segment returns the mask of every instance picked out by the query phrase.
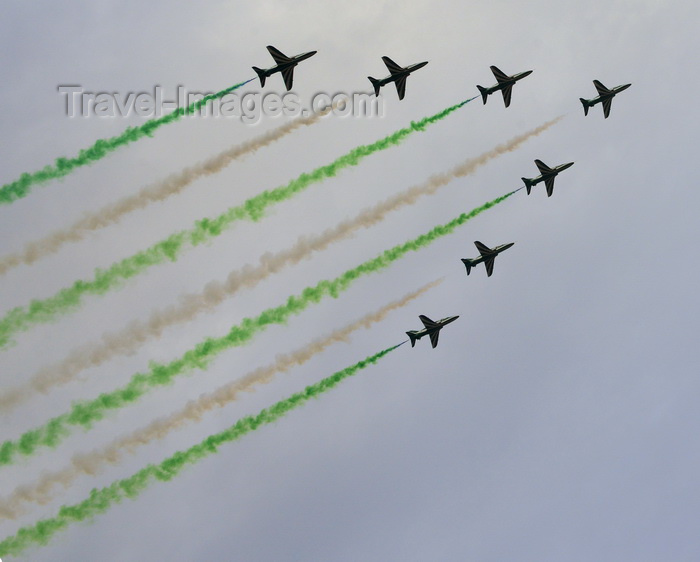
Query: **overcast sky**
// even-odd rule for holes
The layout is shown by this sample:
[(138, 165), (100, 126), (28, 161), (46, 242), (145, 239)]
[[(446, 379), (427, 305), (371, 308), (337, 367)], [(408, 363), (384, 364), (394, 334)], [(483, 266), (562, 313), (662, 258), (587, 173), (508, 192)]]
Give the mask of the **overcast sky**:
[[(430, 64), (409, 77), (403, 102), (391, 84), (383, 89), (383, 118), (327, 118), (239, 161), (175, 196), (32, 265), (18, 267), (0, 278), (0, 314), (56, 291), (183, 228), (336, 158), (358, 144), (370, 143), (410, 123), (477, 94), (475, 84), (493, 85), (490, 64), (510, 73), (535, 70), (515, 86), (508, 110), (497, 93), (484, 106), (479, 98), (436, 125), (275, 207), (259, 223), (241, 223), (174, 262), (156, 267), (55, 322), (30, 329), (0, 355), (0, 386), (12, 388), (77, 347), (172, 303), (270, 252), (290, 247), (300, 235), (318, 233), (357, 212), (561, 114), (566, 117), (550, 130), (418, 203), (233, 297), (210, 313), (169, 330), (131, 356), (117, 358), (9, 414), (0, 414), (0, 440), (13, 438), (67, 409), (71, 402), (122, 386), (151, 361), (173, 360), (206, 337), (223, 335), (233, 325), (317, 283), (522, 185), (520, 178), (536, 176), (535, 157), (551, 165), (575, 161), (558, 179), (551, 199), (539, 185), (528, 198), (524, 190), (427, 248), (358, 281), (337, 299), (326, 299), (281, 326), (269, 327), (248, 345), (224, 352), (204, 371), (192, 372), (47, 451), (0, 470), (0, 496), (52, 469), (63, 467), (76, 452), (89, 452), (294, 349), (442, 276), (445, 282), (402, 309), (198, 422), (148, 445), (95, 477), (83, 477), (45, 506), (29, 505), (26, 516), (0, 523), (0, 538), (85, 498), (91, 489), (133, 474), (334, 372), (404, 339), (406, 330), (420, 329), (419, 313), (435, 319), (459, 314), (432, 350), (427, 340), (403, 346), (327, 394), (190, 467), (170, 483), (156, 483), (134, 500), (126, 500), (90, 523), (72, 525), (44, 547), (30, 547), (18, 560), (243, 560), (691, 561), (700, 557), (699, 410), (698, 188), (697, 175), (699, 8), (694, 2), (647, 0), (417, 2), (114, 2), (6, 2), (0, 24), (3, 111), (0, 115), (2, 184), (142, 122), (144, 118), (66, 118), (58, 85), (77, 84), (89, 91), (137, 92), (183, 85), (192, 91), (215, 91), (255, 76), (250, 66), (272, 67), (268, 43), (288, 54), (319, 50), (295, 70), (294, 90), (306, 104), (315, 93), (366, 92), (369, 76), (384, 77), (383, 54), (403, 65), (428, 60)], [(247, 125), (236, 119), (185, 119), (0, 209), (0, 257), (146, 185), (286, 122), (282, 116)], [(615, 98), (609, 120), (596, 105), (585, 118), (578, 98), (596, 96), (592, 80), (633, 86)], [(459, 258), (477, 256), (474, 239), (490, 245), (517, 243), (497, 259), (492, 278), (479, 265), (468, 278)], [(279, 74), (269, 77), (264, 92), (284, 92)], [(240, 92), (260, 92), (257, 78)]]

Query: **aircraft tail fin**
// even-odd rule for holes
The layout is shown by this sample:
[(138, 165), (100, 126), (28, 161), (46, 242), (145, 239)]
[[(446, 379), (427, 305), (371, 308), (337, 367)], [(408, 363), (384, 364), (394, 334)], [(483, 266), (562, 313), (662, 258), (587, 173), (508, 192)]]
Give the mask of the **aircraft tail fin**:
[(521, 178), (525, 185), (528, 196), (529, 195), (531, 191), (531, 189), (533, 185), (531, 180), (527, 178), (523, 177)]
[(412, 348), (413, 347), (414, 347), (417, 340), (416, 333), (415, 331), (407, 331), (406, 333), (408, 336), (410, 340)]
[(368, 76), (368, 78), (372, 84), (374, 88), (375, 95), (378, 96), (379, 94), (380, 89), (381, 85), (380, 84), (380, 80)]
[(472, 267), (473, 267), (473, 265), (470, 259), (461, 259), (461, 260), (464, 264), (466, 268), (467, 275), (469, 275)]
[(487, 101), (488, 97), (488, 89), (478, 85), (477, 86), (481, 94), (483, 100), (483, 104), (485, 105)]
[(264, 87), (266, 78), (266, 74), (265, 71), (257, 67), (253, 66), (253, 69), (257, 74), (259, 78), (261, 83), (261, 87)]
[(584, 111), (584, 115), (587, 116), (588, 112), (588, 109), (591, 107), (587, 100), (583, 98), (580, 98), (580, 100), (583, 106)]

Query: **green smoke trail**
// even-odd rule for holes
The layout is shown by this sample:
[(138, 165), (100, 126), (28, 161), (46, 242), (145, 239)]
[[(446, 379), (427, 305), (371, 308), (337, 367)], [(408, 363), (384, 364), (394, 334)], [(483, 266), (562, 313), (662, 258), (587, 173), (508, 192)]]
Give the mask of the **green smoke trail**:
[(254, 415), (243, 417), (224, 431), (211, 435), (199, 443), (183, 451), (179, 451), (158, 464), (151, 464), (129, 477), (115, 482), (101, 489), (93, 489), (88, 498), (77, 504), (61, 507), (56, 516), (38, 522), (34, 525), (21, 528), (15, 535), (6, 538), (0, 542), (0, 556), (16, 555), (32, 544), (46, 545), (53, 535), (74, 522), (89, 520), (107, 511), (110, 507), (126, 498), (134, 499), (151, 484), (157, 481), (167, 482), (175, 477), (185, 468), (217, 452), (221, 445), (234, 441), (262, 426), (276, 421), (291, 411), (332, 389), (345, 379), (354, 375), (361, 370), (376, 363), (382, 358), (403, 344), (398, 344), (368, 357), (322, 380)]
[(118, 148), (147, 136), (152, 136), (157, 129), (164, 125), (178, 120), (184, 115), (195, 113), (210, 101), (220, 98), (254, 79), (250, 79), (213, 94), (208, 95), (184, 108), (180, 108), (162, 117), (151, 119), (142, 125), (134, 127), (129, 127), (119, 135), (106, 139), (99, 139), (89, 148), (80, 150), (77, 156), (71, 158), (61, 157), (56, 159), (55, 163), (33, 173), (24, 173), (16, 180), (0, 187), (0, 205), (9, 204), (28, 195), (33, 187), (51, 180), (63, 177), (80, 167), (93, 163), (103, 158)]
[(175, 261), (185, 249), (204, 243), (217, 236), (236, 221), (248, 218), (254, 221), (260, 220), (267, 207), (290, 198), (312, 184), (334, 176), (345, 167), (356, 165), (367, 156), (400, 143), (415, 131), (423, 131), (429, 125), (441, 120), (473, 99), (471, 98), (417, 122), (371, 144), (357, 147), (327, 165), (320, 167), (309, 173), (304, 173), (287, 184), (261, 193), (247, 200), (241, 205), (229, 208), (216, 218), (205, 218), (196, 222), (193, 228), (178, 232), (142, 251), (113, 264), (105, 270), (97, 269), (92, 280), (77, 280), (69, 287), (63, 289), (51, 297), (41, 300), (34, 300), (26, 307), (17, 307), (9, 311), (0, 321), (0, 349), (8, 344), (13, 334), (27, 329), (33, 324), (50, 322), (60, 315), (79, 307), (84, 296), (89, 294), (100, 295), (120, 286), (124, 280), (134, 277), (152, 266), (163, 263), (168, 260)]
[(252, 339), (254, 335), (273, 324), (284, 324), (290, 317), (299, 313), (326, 296), (336, 298), (361, 276), (382, 270), (411, 251), (420, 250), (440, 238), (449, 234), (470, 219), (510, 197), (516, 190), (484, 204), (412, 240), (394, 247), (331, 280), (322, 280), (315, 286), (304, 289), (301, 294), (289, 297), (284, 304), (264, 311), (255, 318), (246, 318), (238, 325), (232, 327), (226, 335), (216, 338), (207, 338), (178, 358), (166, 364), (151, 363), (148, 372), (134, 374), (127, 385), (111, 392), (102, 394), (93, 400), (74, 403), (69, 412), (53, 418), (43, 425), (22, 434), (18, 440), (6, 440), (0, 447), (0, 466), (11, 464), (20, 455), (27, 456), (33, 454), (39, 447), (55, 447), (70, 433), (69, 426), (91, 427), (93, 423), (103, 418), (107, 412), (135, 402), (148, 391), (156, 387), (168, 384), (178, 375), (193, 369), (205, 369), (218, 354), (229, 348), (242, 345)]

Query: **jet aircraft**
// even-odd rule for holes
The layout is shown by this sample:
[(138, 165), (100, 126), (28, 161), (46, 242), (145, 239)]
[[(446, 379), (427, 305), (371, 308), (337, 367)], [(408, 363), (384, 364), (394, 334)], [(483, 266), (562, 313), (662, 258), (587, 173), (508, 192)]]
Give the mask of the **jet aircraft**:
[(264, 87), (266, 78), (277, 72), (281, 72), (288, 92), (292, 88), (294, 67), (300, 62), (313, 56), (317, 51), (308, 52), (291, 57), (288, 57), (270, 44), (267, 49), (277, 65), (268, 69), (261, 69), (254, 66), (252, 68), (258, 74), (261, 83), (261, 87)]
[(588, 109), (599, 103), (603, 104), (604, 117), (608, 118), (611, 108), (612, 98), (618, 93), (627, 89), (631, 84), (620, 85), (610, 89), (606, 88), (602, 83), (597, 80), (592, 80), (598, 92), (598, 97), (589, 100), (582, 98), (579, 98), (583, 106), (585, 115), (588, 115)]
[(424, 329), (416, 332), (415, 330), (406, 332), (410, 339), (412, 347), (415, 347), (415, 342), (424, 336), (429, 335), (433, 349), (437, 346), (440, 330), (446, 325), (456, 320), (459, 316), (446, 317), (436, 322), (423, 315), (418, 316), (424, 325)]
[(496, 91), (501, 90), (503, 96), (505, 107), (509, 107), (511, 100), (512, 88), (515, 83), (533, 72), (532, 70), (531, 70), (508, 76), (495, 66), (490, 67), (497, 81), (497, 84), (488, 88), (477, 85), (477, 87), (481, 93), (484, 105), (486, 104), (488, 96)]
[(549, 167), (540, 160), (536, 160), (534, 161), (537, 166), (541, 175), (535, 178), (521, 178), (525, 184), (528, 195), (529, 195), (532, 187), (544, 180), (548, 196), (552, 195), (554, 187), (554, 181), (558, 173), (568, 168), (574, 164), (573, 162), (562, 164), (553, 168)]
[(474, 244), (481, 255), (479, 258), (471, 259), (464, 258), (460, 261), (464, 263), (468, 276), (470, 273), (471, 268), (483, 262), (487, 272), (487, 276), (490, 277), (493, 272), (494, 262), (497, 255), (514, 245), (514, 243), (509, 243), (498, 246), (492, 249), (479, 241), (475, 241)]
[(428, 64), (428, 60), (405, 67), (400, 66), (387, 56), (383, 56), (382, 59), (390, 72), (390, 76), (382, 79), (376, 79), (372, 77), (368, 77), (374, 88), (375, 95), (379, 95), (380, 87), (391, 82), (395, 82), (396, 87), (398, 94), (399, 100), (403, 99), (405, 95), (406, 78), (414, 71)]

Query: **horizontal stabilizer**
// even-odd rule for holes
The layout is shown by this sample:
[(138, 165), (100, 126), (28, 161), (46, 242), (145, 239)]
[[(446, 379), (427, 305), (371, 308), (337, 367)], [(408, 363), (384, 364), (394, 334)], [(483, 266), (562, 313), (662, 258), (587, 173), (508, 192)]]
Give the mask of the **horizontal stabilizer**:
[(417, 340), (416, 332), (414, 331), (407, 331), (406, 333), (410, 340), (412, 348), (413, 347), (414, 347)]
[(531, 189), (533, 185), (531, 180), (527, 178), (523, 177), (521, 178), (525, 185), (527, 194), (529, 195), (531, 191)]
[(266, 75), (265, 71), (257, 67), (253, 66), (253, 69), (257, 74), (259, 78), (261, 83), (261, 87), (264, 87), (265, 83)]
[(589, 101), (583, 98), (579, 98), (583, 106), (584, 111), (584, 115), (587, 116), (588, 112), (588, 110), (590, 107)]
[(374, 88), (375, 95), (378, 96), (379, 94), (380, 89), (381, 85), (379, 80), (372, 77), (368, 77)]
[(463, 259), (465, 258), (461, 259), (466, 268), (467, 275), (469, 275), (472, 267), (473, 267), (472, 263), (470, 259)]
[(483, 100), (483, 104), (485, 105), (487, 101), (489, 93), (487, 88), (477, 85), (477, 87), (479, 90), (481, 94)]

